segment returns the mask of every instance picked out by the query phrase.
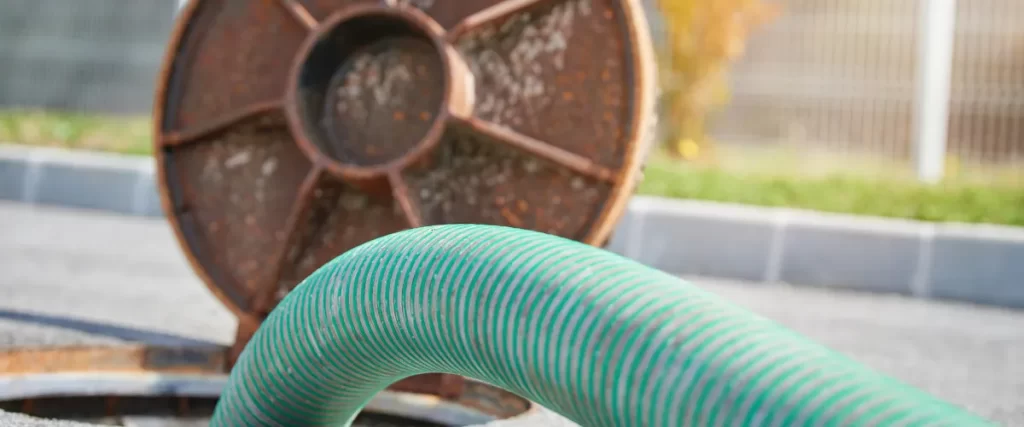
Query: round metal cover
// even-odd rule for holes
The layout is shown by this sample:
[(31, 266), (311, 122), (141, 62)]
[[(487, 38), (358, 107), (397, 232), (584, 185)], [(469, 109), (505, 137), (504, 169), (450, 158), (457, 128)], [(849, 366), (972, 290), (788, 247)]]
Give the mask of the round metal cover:
[(646, 147), (655, 92), (651, 43), (639, 0), (201, 0), (186, 6), (173, 34), (158, 85), (154, 112), (159, 180), (165, 211), (192, 265), (219, 298), (240, 316), (263, 316), (292, 287), (328, 260), (366, 241), (410, 227), (432, 224), (485, 223), (533, 229), (597, 245), (605, 242), (634, 190)]

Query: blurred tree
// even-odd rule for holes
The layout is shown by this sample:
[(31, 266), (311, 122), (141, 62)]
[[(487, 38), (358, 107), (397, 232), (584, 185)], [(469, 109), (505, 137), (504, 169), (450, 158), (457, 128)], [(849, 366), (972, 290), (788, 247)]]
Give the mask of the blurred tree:
[(731, 62), (743, 54), (747, 37), (751, 31), (777, 16), (781, 8), (777, 3), (769, 3), (764, 0), (656, 0), (657, 7), (661, 10), (666, 26), (666, 42), (660, 58), (661, 77), (666, 116), (663, 121), (666, 125), (666, 149), (675, 156), (687, 159), (706, 158), (713, 155), (713, 147), (705, 129), (705, 123), (709, 114), (724, 106), (730, 95), (727, 82), (727, 70)]

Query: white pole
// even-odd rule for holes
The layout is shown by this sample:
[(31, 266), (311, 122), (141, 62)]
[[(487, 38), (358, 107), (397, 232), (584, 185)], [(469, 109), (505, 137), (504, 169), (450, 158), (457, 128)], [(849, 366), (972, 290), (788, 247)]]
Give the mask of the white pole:
[(922, 182), (935, 183), (943, 179), (947, 151), (948, 121), (949, 112), (956, 14), (956, 0), (919, 0), (920, 28), (918, 51), (917, 79), (914, 132), (914, 137), (917, 175)]

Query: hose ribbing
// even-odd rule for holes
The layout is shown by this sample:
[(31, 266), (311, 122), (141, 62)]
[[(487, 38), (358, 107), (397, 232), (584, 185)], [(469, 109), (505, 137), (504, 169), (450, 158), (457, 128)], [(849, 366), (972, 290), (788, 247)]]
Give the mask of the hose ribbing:
[(431, 372), (453, 373), (485, 381), (531, 399), (585, 426), (657, 426), (938, 425), (963, 427), (989, 424), (973, 415), (865, 367), (679, 279), (608, 252), (565, 239), (521, 229), (476, 225), (449, 225), (414, 229), (376, 239), (340, 256), (311, 275), (274, 310), (241, 355), (215, 413), (213, 426), (314, 425), (347, 425), (374, 394), (404, 377)]

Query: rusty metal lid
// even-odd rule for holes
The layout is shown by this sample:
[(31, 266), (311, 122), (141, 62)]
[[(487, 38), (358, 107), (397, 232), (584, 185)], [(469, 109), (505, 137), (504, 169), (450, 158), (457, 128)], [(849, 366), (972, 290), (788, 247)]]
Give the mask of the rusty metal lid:
[(178, 21), (159, 80), (154, 112), (159, 183), (166, 213), (193, 266), (218, 297), (238, 315), (259, 318), (306, 275), (342, 252), (382, 235), (425, 224), (486, 223), (533, 229), (593, 244), (604, 244), (635, 187), (646, 146), (655, 92), (651, 47), (639, 0), (205, 0), (191, 2)]

